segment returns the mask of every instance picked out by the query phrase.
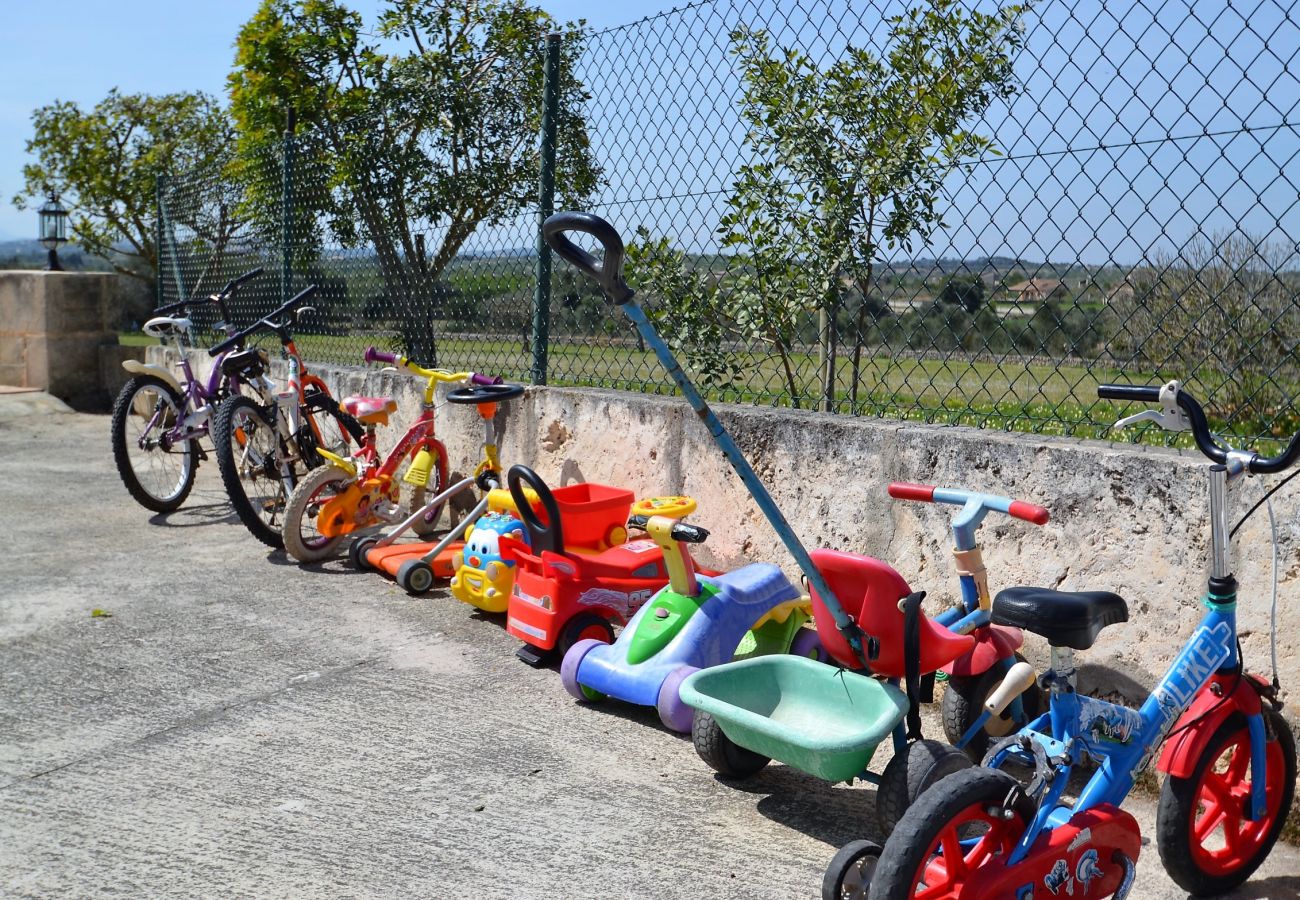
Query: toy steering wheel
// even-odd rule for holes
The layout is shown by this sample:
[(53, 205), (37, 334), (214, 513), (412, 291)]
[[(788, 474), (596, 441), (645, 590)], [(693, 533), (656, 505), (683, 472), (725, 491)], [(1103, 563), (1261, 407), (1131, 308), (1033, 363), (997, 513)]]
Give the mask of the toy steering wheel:
[(516, 398), (523, 395), (526, 387), (518, 384), (503, 383), (499, 384), (476, 385), (455, 388), (447, 394), (447, 401), (456, 404), (472, 404), (495, 403)]
[[(532, 552), (539, 555), (545, 550), (557, 553), (564, 553), (564, 542), (558, 504), (551, 490), (531, 468), (516, 463), (507, 473), (507, 482), (517, 513), (529, 532)], [(524, 490), (524, 482), (535, 491), (546, 513), (549, 524), (544, 524), (533, 508)]]
[(679, 519), (691, 514), (697, 509), (697, 503), (695, 499), (687, 496), (663, 496), (644, 498), (636, 501), (631, 508), (632, 514), (647, 517), (656, 515)]

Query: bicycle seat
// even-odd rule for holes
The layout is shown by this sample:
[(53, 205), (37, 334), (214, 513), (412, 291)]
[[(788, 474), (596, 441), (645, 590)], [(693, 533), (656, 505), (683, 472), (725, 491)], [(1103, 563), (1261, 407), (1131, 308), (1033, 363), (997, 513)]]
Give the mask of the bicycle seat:
[(397, 410), (397, 401), (387, 397), (367, 397), (351, 396), (343, 399), (342, 405), (345, 410), (360, 422), (367, 425), (387, 425), (389, 415)]
[(1101, 630), (1110, 625), (1128, 621), (1127, 602), (1117, 594), (1102, 591), (1086, 592), (1065, 592), (1042, 588), (1021, 586), (1004, 589), (997, 594), (992, 603), (992, 622), (999, 624), (1015, 626), (1046, 638), (1051, 646), (1088, 650)]
[(163, 338), (176, 334), (188, 335), (192, 326), (191, 320), (187, 318), (181, 318), (162, 316), (149, 319), (143, 327), (144, 334), (154, 337)]
[(228, 377), (236, 377), (246, 380), (251, 380), (262, 376), (269, 367), (269, 358), (266, 352), (260, 348), (249, 348), (228, 354), (221, 364), (222, 373)]

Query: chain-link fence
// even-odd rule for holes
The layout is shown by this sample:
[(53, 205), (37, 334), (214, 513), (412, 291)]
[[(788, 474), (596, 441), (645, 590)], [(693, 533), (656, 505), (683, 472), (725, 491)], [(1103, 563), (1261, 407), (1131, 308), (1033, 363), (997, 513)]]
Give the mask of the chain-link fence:
[[(1282, 435), (1296, 428), (1300, 205), (1291, 172), (1300, 151), (1300, 19), (1294, 4), (1269, 2), (1034, 3), (1022, 9), (981, 3), (714, 0), (551, 44), (561, 111), (581, 114), (582, 131), (561, 128), (554, 171), (557, 207), (576, 202), (612, 221), (630, 243), (628, 279), (709, 394), (720, 399), (1053, 433), (1097, 435), (1115, 419), (1115, 410), (1095, 400), (1097, 383), (1182, 378), (1208, 404), (1218, 426), (1251, 437)], [(367, 343), (396, 343), (423, 360), (560, 384), (668, 391), (667, 382), (632, 330), (579, 275), (558, 261), (539, 292), (538, 215), (544, 155), (526, 160), (534, 187), (470, 223), (449, 213), (455, 196), (408, 203), (421, 184), (438, 183), (439, 148), (414, 142), (401, 170), (383, 170), (396, 119), (418, 136), (419, 124), (386, 109), (336, 132), (307, 133), (240, 159), (222, 172), (188, 173), (160, 190), (161, 274), (168, 296), (207, 289), (257, 262), (271, 273), (235, 307), (246, 318), (306, 283), (320, 284), (320, 316), (300, 329), (308, 358), (356, 363)], [(539, 79), (548, 51), (544, 40), (536, 48)]]

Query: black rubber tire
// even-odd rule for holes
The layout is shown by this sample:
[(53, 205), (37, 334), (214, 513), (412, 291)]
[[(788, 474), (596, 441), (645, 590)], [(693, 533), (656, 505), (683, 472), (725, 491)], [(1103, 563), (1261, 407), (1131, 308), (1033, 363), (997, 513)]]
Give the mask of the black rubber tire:
[(694, 714), (691, 731), (693, 744), (699, 757), (720, 775), (727, 778), (742, 779), (754, 776), (769, 764), (770, 758), (754, 752), (735, 743), (726, 736), (711, 714), (697, 709)]
[(1199, 809), (1195, 791), (1207, 767), (1215, 763), (1230, 742), (1247, 727), (1246, 718), (1239, 713), (1228, 717), (1208, 743), (1206, 751), (1198, 761), (1190, 778), (1166, 777), (1163, 782), (1157, 813), (1156, 841), (1160, 857), (1169, 875), (1180, 887), (1194, 895), (1219, 895), (1229, 892), (1247, 880), (1269, 855), (1284, 826), (1294, 798), (1297, 773), (1297, 759), (1294, 735), (1281, 715), (1266, 709), (1266, 727), (1276, 735), (1283, 758), (1282, 796), (1278, 816), (1249, 859), (1232, 873), (1225, 875), (1206, 872), (1195, 861), (1191, 848), (1190, 821)]
[(360, 570), (366, 570), (370, 568), (366, 560), (366, 554), (378, 543), (379, 537), (372, 535), (362, 535), (354, 539), (349, 545), (347, 559), (350, 567)]
[(435, 579), (433, 571), (429, 564), (420, 559), (412, 559), (402, 563), (396, 575), (396, 583), (411, 595), (421, 595), (432, 589)]
[[(921, 796), (903, 816), (885, 844), (872, 881), (870, 900), (909, 900), (913, 897), (916, 877), (939, 833), (958, 815), (974, 803), (1001, 805), (1017, 782), (1012, 776), (999, 770), (976, 766), (949, 776)], [(1027, 828), (1034, 813), (1033, 805), (1022, 794), (1014, 812), (1020, 817), (1022, 828)]]
[(573, 645), (582, 639), (582, 632), (594, 626), (600, 626), (605, 636), (605, 643), (613, 643), (615, 638), (613, 628), (609, 621), (603, 617), (593, 613), (579, 613), (571, 618), (564, 626), (556, 642), (555, 651), (561, 659), (566, 655)]
[[(977, 676), (949, 678), (940, 705), (945, 736), (950, 744), (956, 745), (983, 711), (983, 704), (1001, 682), (1006, 673), (1005, 668), (996, 666)], [(1036, 682), (1020, 695), (1026, 718), (1025, 725), (1047, 710), (1047, 699)], [(981, 761), (992, 742), (990, 728), (1001, 730), (991, 719), (983, 731), (975, 735), (964, 750), (976, 764)], [(1000, 720), (1006, 732), (995, 736), (999, 738), (1014, 730), (1009, 720)], [(1022, 656), (1016, 653), (1015, 661), (1024, 661)]]
[(927, 789), (948, 775), (972, 767), (973, 763), (963, 751), (936, 740), (926, 739), (908, 743), (902, 752), (895, 754), (883, 772), (876, 796), (876, 813), (881, 835), (889, 835), (905, 813)]
[(198, 464), (199, 449), (197, 441), (189, 441), (187, 450), (188, 464), (183, 464), (183, 473), (176, 491), (167, 497), (156, 496), (142, 484), (136, 474), (127, 447), (126, 425), (134, 397), (142, 388), (150, 387), (167, 396), (179, 413), (184, 414), (185, 399), (167, 382), (157, 376), (145, 374), (133, 377), (126, 382), (114, 401), (111, 422), (111, 438), (113, 457), (120, 477), (130, 496), (142, 506), (154, 512), (164, 513), (173, 511), (181, 506), (192, 490)]
[(868, 900), (870, 886), (882, 849), (880, 845), (868, 840), (857, 840), (843, 846), (834, 856), (828, 866), (823, 879), (821, 893), (822, 900)]
[[(224, 486), (237, 516), (254, 537), (268, 546), (278, 549), (283, 547), (282, 535), (274, 516), (269, 522), (255, 509), (241, 477), (237, 458), (243, 451), (232, 438), (233, 424), (243, 411), (254, 415), (258, 421), (259, 428), (269, 429), (274, 448), (273, 453), (277, 455), (282, 452), (274, 414), (269, 418), (266, 410), (253, 399), (245, 396), (233, 396), (222, 403), (215, 413), (211, 430), (218, 466)], [(281, 479), (277, 477), (279, 499), (276, 504), (282, 509), (288, 498)], [(256, 480), (270, 477), (269, 469), (276, 468), (273, 457), (265, 473)]]

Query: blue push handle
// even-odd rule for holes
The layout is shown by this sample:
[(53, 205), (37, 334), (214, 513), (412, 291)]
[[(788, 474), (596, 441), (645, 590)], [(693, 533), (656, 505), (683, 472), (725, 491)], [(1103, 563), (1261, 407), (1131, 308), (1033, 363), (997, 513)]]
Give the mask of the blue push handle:
[[(543, 237), (553, 250), (597, 282), (611, 300), (622, 308), (700, 418), (812, 586), (820, 596), (849, 644), (865, 667), (870, 667), (862, 647), (862, 631), (854, 620), (848, 616), (772, 497), (728, 432), (686, 375), (639, 305), (633, 299), (634, 293), (622, 276), (623, 243), (616, 229), (600, 217), (588, 213), (562, 212), (549, 216), (543, 224)], [(601, 264), (563, 235), (567, 230), (589, 234), (602, 244), (605, 258)]]

